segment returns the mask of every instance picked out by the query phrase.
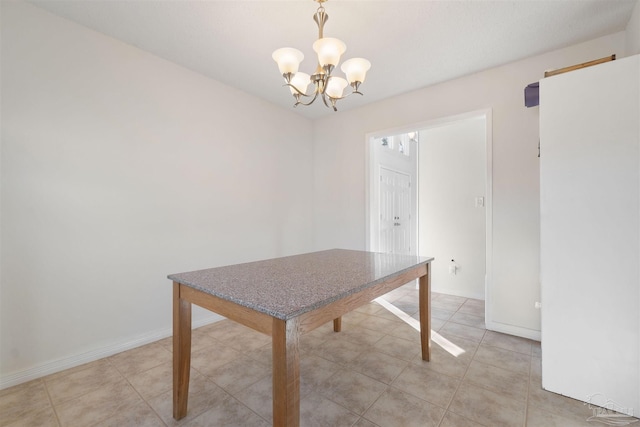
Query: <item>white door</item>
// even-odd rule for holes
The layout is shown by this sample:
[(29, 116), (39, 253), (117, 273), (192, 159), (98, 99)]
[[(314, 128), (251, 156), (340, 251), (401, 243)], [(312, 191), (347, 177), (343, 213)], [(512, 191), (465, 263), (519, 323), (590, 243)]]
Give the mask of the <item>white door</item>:
[(409, 174), (393, 171), (382, 166), (380, 169), (380, 194), (379, 200), (380, 224), (379, 251), (383, 252), (405, 254), (410, 254), (411, 231), (410, 222), (411, 198), (410, 190), (411, 186)]

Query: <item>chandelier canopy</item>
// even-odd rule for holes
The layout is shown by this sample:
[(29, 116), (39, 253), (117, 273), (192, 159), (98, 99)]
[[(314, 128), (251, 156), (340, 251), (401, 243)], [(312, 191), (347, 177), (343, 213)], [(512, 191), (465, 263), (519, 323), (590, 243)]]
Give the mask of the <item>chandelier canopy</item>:
[[(361, 58), (353, 58), (346, 61), (342, 64), (341, 69), (346, 75), (346, 79), (331, 75), (346, 50), (346, 44), (339, 39), (324, 37), (323, 30), (328, 17), (322, 4), (328, 0), (313, 0), (320, 4), (313, 18), (317, 25), (319, 33), (318, 38), (313, 44), (313, 48), (317, 55), (318, 65), (313, 75), (297, 71), (304, 57), (303, 53), (296, 49), (288, 47), (278, 49), (272, 53), (272, 58), (277, 62), (279, 70), (291, 92), (296, 101), (294, 107), (300, 104), (307, 106), (311, 104), (320, 96), (326, 106), (337, 112), (336, 103), (337, 101), (355, 93), (362, 95), (359, 88), (371, 66), (368, 60)], [(344, 90), (349, 84), (352, 91), (344, 96)], [(307, 94), (308, 86), (313, 82), (313, 90)], [(302, 98), (312, 98), (307, 102), (302, 102)]]

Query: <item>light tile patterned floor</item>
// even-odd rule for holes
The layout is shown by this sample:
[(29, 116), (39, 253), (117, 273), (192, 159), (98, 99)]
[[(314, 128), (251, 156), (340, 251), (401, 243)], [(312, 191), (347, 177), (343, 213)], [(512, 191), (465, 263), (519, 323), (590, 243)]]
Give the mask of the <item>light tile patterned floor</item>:
[[(343, 332), (334, 334), (330, 323), (301, 338), (301, 422), (302, 426), (371, 427), (436, 426), (445, 427), (486, 426), (539, 426), (550, 427), (593, 426), (586, 421), (592, 412), (583, 403), (541, 390), (541, 347), (537, 342), (484, 330), (484, 305), (482, 301), (434, 293), (432, 299), (433, 329), (466, 351), (456, 358), (434, 343), (431, 363), (421, 360), (418, 332), (376, 303), (371, 303), (343, 317)], [(170, 338), (8, 389), (0, 391), (0, 426), (7, 426), (267, 426), (271, 426), (271, 350), (269, 337), (225, 320), (194, 330), (192, 366), (188, 417), (178, 422), (172, 419), (172, 350)], [(419, 315), (416, 285), (409, 284), (386, 295), (388, 301), (415, 318)]]

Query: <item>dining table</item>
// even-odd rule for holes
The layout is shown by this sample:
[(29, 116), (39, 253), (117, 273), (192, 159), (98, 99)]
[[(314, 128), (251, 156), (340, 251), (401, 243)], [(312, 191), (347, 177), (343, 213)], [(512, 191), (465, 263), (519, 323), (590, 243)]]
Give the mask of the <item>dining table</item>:
[(422, 360), (429, 361), (431, 349), (431, 334), (430, 307), (431, 303), (430, 276), (432, 258), (412, 255), (341, 249), (327, 250), (168, 275), (173, 284), (173, 416), (177, 421), (187, 415), (191, 353), (192, 303), (270, 336), (272, 341), (273, 427), (298, 427), (300, 423), (300, 362), (299, 339), (301, 335), (331, 321), (335, 332), (342, 330), (342, 316), (407, 283), (417, 280), (419, 291), (419, 316)]

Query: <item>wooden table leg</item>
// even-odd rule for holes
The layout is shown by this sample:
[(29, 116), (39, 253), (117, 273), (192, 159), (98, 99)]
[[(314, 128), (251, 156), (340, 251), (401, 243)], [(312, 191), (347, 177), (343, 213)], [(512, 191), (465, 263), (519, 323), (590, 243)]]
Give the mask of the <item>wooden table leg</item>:
[(180, 284), (174, 281), (173, 288), (173, 415), (174, 419), (178, 420), (186, 416), (187, 409), (190, 373), (191, 347), (191, 303), (186, 300), (180, 298)]
[(299, 427), (300, 417), (300, 403), (299, 396), (300, 390), (299, 367), (299, 319), (291, 319), (287, 321), (274, 318), (272, 329), (273, 378), (273, 426), (284, 427)]
[(431, 272), (430, 263), (427, 263), (427, 273), (419, 278), (419, 302), (420, 324), (420, 329), (422, 353), (422, 359), (426, 361), (430, 361), (431, 347), (431, 285), (430, 276)]
[(341, 330), (341, 322), (342, 318), (340, 317), (337, 318), (333, 320), (333, 324), (334, 332), (340, 332)]

